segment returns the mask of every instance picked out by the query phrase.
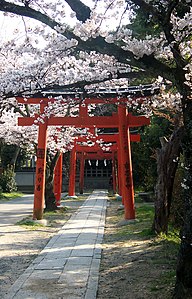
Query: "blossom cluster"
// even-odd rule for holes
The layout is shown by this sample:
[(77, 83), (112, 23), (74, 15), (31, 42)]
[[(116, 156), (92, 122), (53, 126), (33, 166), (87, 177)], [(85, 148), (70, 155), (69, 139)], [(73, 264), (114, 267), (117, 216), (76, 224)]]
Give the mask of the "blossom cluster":
[[(1, 44), (0, 53), (0, 84), (1, 110), (10, 108), (10, 112), (5, 111), (0, 119), (1, 123), (1, 136), (10, 142), (17, 139), (20, 145), (24, 142), (23, 136), (29, 136), (29, 143), (37, 143), (37, 134), (38, 122), (44, 122), (44, 117), (69, 115), (78, 116), (78, 110), (73, 99), (65, 100), (59, 97), (55, 102), (49, 103), (45, 110), (45, 114), (40, 116), (32, 127), (16, 127), (18, 114), (14, 112), (21, 108), (14, 99), (14, 95), (22, 95), (26, 97), (40, 92), (46, 94), (46, 90), (56, 90), (71, 86), (82, 86), (85, 91), (88, 85), (96, 90), (102, 87), (107, 89), (127, 87), (131, 80), (127, 79), (132, 73), (136, 76), (139, 71), (145, 72), (142, 63), (139, 69), (137, 62), (146, 56), (151, 56), (168, 66), (174, 67), (174, 46), (178, 45), (184, 68), (186, 83), (190, 90), (192, 86), (192, 66), (191, 62), (192, 52), (192, 46), (190, 37), (192, 24), (192, 8), (183, 17), (178, 16), (173, 9), (170, 19), (172, 42), (168, 41), (165, 32), (161, 31), (158, 36), (146, 35), (141, 39), (135, 37), (128, 26), (136, 13), (132, 11), (128, 0), (120, 0), (94, 1), (90, 10), (90, 17), (84, 22), (77, 20), (75, 11), (70, 11), (65, 1), (53, 1), (33, 0), (26, 2), (22, 0), (16, 0), (12, 2), (21, 6), (29, 5), (33, 9), (47, 16), (58, 24), (53, 30), (42, 24), (23, 20), (23, 28), (15, 29), (10, 37)], [(173, 89), (167, 92), (164, 78), (159, 82), (155, 82), (156, 73), (153, 79), (154, 85), (158, 83), (161, 87), (161, 94), (157, 96), (152, 94), (150, 98), (143, 98), (142, 102), (138, 100), (127, 99), (127, 107), (134, 107), (141, 112), (151, 114), (154, 109), (162, 109), (168, 108), (180, 113), (182, 97), (178, 91)], [(110, 44), (118, 46), (119, 50), (124, 50), (127, 54), (127, 58), (124, 63), (120, 63), (117, 57), (108, 54), (100, 53), (86, 47), (85, 41), (93, 41), (99, 36), (106, 42), (105, 46), (111, 48)], [(50, 137), (50, 148), (70, 148), (75, 134), (75, 128), (66, 129), (60, 131), (62, 138), (58, 137), (56, 142), (54, 138)], [(158, 11), (166, 11), (170, 1), (154, 1), (144, 1)], [(28, 106), (29, 111), (22, 110), (32, 116), (39, 112), (39, 106)], [(51, 136), (58, 135), (56, 128), (49, 128)], [(94, 115), (95, 106), (89, 106), (89, 115)], [(185, 0), (185, 4), (190, 2)]]

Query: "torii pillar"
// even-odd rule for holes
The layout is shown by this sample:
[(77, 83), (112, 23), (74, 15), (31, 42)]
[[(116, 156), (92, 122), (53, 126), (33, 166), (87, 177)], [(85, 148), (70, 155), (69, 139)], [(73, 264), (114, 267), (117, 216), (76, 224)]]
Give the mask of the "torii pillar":
[(83, 194), (84, 180), (84, 176), (85, 160), (85, 156), (84, 152), (81, 153), (80, 162), (80, 177), (79, 186), (80, 194)]
[[(45, 181), (46, 161), (46, 157), (47, 137), (47, 121), (45, 118), (44, 123), (39, 123), (38, 140), (37, 156), (36, 167), (36, 178), (35, 183), (34, 198), (33, 215), (33, 219), (35, 220), (39, 220), (43, 219), (43, 215), (45, 199), (44, 197), (45, 189)], [(44, 112), (44, 108), (48, 105), (41, 103), (40, 106), (40, 113), (43, 114)]]
[(116, 194), (117, 192), (117, 186), (116, 171), (116, 163), (115, 156), (115, 152), (113, 152), (112, 157), (112, 170), (113, 184), (113, 193)]
[(61, 200), (62, 184), (62, 169), (63, 159), (63, 155), (61, 152), (60, 154), (56, 164), (54, 174), (54, 193), (56, 201), (56, 205), (59, 206), (61, 205)]
[[(121, 157), (120, 146), (120, 142), (118, 139), (118, 149), (117, 153), (118, 167), (117, 165), (118, 169), (118, 191), (120, 196), (122, 196), (122, 190), (121, 175), (122, 171), (121, 170), (122, 166)], [(122, 205), (123, 203), (123, 197), (122, 199)]]
[(119, 138), (120, 148), (119, 148), (121, 156), (121, 164), (122, 164), (121, 168), (122, 196), (125, 209), (125, 219), (130, 220), (135, 218), (134, 196), (133, 180), (132, 173), (131, 152), (129, 127), (127, 123), (127, 113), (128, 115), (127, 108), (124, 106), (120, 105), (118, 108), (119, 124)]
[(75, 146), (74, 146), (70, 153), (70, 167), (69, 184), (69, 188), (68, 195), (71, 196), (75, 196), (75, 186), (76, 170), (76, 150)]

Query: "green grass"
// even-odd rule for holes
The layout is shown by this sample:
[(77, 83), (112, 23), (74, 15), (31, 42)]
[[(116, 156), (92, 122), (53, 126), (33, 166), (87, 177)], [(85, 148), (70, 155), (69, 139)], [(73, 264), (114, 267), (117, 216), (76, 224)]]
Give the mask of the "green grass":
[[(137, 237), (146, 238), (151, 238), (155, 236), (154, 232), (151, 230), (154, 214), (154, 207), (150, 204), (145, 204), (141, 203), (143, 204), (138, 204), (136, 210), (136, 218), (135, 222), (131, 223), (128, 225), (120, 227), (119, 230), (115, 233), (117, 233), (119, 237), (123, 237), (127, 236), (129, 238), (139, 238)], [(114, 219), (114, 222), (119, 222), (123, 217), (123, 211), (118, 212), (118, 219)]]
[(161, 234), (157, 236), (152, 232), (151, 227), (153, 222), (154, 212), (153, 207), (146, 204), (137, 208), (137, 216), (139, 223), (146, 227), (142, 229), (139, 234), (139, 237), (151, 240), (150, 246), (152, 246), (151, 250), (154, 250), (154, 255), (151, 259), (151, 267), (160, 267), (163, 269), (157, 279), (151, 282), (149, 286), (151, 292), (158, 293), (158, 294), (162, 291), (166, 291), (168, 295), (164, 295), (167, 299), (171, 298), (171, 294), (175, 284), (176, 269), (177, 257), (179, 249), (180, 244), (179, 231), (175, 229), (171, 226), (169, 226), (169, 230), (168, 234)]
[(176, 244), (179, 244), (180, 242), (179, 231), (178, 229), (170, 228), (169, 227), (169, 231), (167, 235), (162, 233), (162, 235), (161, 233), (158, 237), (158, 241), (159, 240), (162, 242), (172, 242)]
[(167, 235), (163, 234), (158, 235), (160, 236), (156, 236), (151, 244), (151, 246), (158, 246), (161, 248), (161, 252), (160, 253), (153, 262), (155, 264), (161, 264), (166, 263), (171, 265), (175, 265), (180, 245), (179, 231), (173, 230), (174, 231), (169, 231), (169, 233)]
[(154, 207), (150, 204), (138, 204), (136, 208), (136, 218), (140, 221), (138, 222), (150, 221), (152, 222), (153, 221), (154, 213)]
[(48, 211), (44, 212), (43, 217), (44, 220), (47, 220), (47, 224), (44, 224), (36, 222), (31, 219), (31, 216), (28, 216), (20, 221), (17, 222), (16, 225), (20, 225), (27, 229), (33, 230), (37, 230), (38, 228), (45, 227), (55, 227), (60, 222), (64, 223), (65, 220), (69, 212), (69, 209), (65, 207), (63, 207), (55, 211)]
[(16, 225), (19, 225), (32, 230), (32, 229), (36, 230), (36, 228), (40, 227), (44, 227), (44, 225), (36, 222), (30, 219), (28, 219), (26, 218), (22, 220), (17, 222)]
[(0, 201), (2, 200), (6, 201), (4, 200), (10, 200), (20, 197), (24, 196), (23, 195), (23, 193), (19, 192), (14, 192), (10, 193), (0, 193)]
[[(137, 237), (146, 238), (154, 238), (153, 242), (154, 244), (158, 243), (159, 244), (174, 244), (173, 246), (177, 250), (180, 243), (179, 232), (179, 231), (175, 229), (171, 226), (169, 226), (169, 232), (166, 236), (166, 234), (161, 234), (157, 237), (155, 238), (156, 234), (152, 231), (152, 227), (154, 216), (154, 207), (152, 204), (144, 203), (138, 203), (136, 209), (136, 221), (120, 228), (116, 233), (120, 236), (129, 236), (129, 237), (137, 235)], [(120, 221), (123, 217), (123, 211), (118, 212), (118, 219), (113, 220), (117, 222)]]
[(45, 211), (43, 215), (44, 220), (45, 219), (48, 219), (50, 217), (54, 217), (58, 215), (58, 216), (62, 215), (61, 216), (64, 214), (66, 214), (66, 212), (70, 209), (67, 207), (64, 207), (60, 208), (58, 210), (52, 211)]
[(168, 294), (166, 298), (169, 299), (173, 298), (172, 297), (172, 292), (169, 290), (173, 290), (175, 283), (176, 274), (174, 269), (172, 270), (168, 270), (167, 272), (163, 272), (158, 279), (159, 280), (154, 280), (151, 284), (150, 289), (151, 293), (157, 293), (162, 292), (165, 290), (167, 290)]

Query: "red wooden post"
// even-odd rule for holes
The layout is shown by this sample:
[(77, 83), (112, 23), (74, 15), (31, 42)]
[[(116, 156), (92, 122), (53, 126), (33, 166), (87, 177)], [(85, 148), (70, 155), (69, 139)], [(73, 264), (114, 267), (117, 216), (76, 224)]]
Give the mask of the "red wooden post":
[(83, 194), (84, 184), (84, 171), (85, 163), (85, 159), (84, 155), (85, 156), (84, 152), (81, 153), (80, 162), (80, 179), (79, 184), (80, 194)]
[(122, 166), (121, 170), (122, 178), (122, 193), (125, 210), (125, 219), (132, 220), (130, 219), (135, 219), (134, 195), (133, 183), (132, 172), (131, 156), (130, 141), (130, 137), (129, 128), (127, 125), (127, 111), (126, 107), (122, 106), (118, 106), (119, 124), (119, 134), (120, 146), (121, 160)]
[(112, 170), (113, 184), (113, 192), (115, 195), (117, 191), (116, 184), (116, 166), (115, 162), (116, 164), (115, 158), (115, 154), (113, 151), (112, 160)]
[[(44, 196), (45, 186), (45, 181), (46, 161), (46, 154), (47, 134), (47, 121), (45, 118), (44, 123), (39, 123), (38, 140), (37, 156), (36, 167), (36, 177), (35, 184), (34, 197), (33, 218), (35, 220), (39, 220), (43, 219), (44, 202), (45, 202)], [(40, 113), (43, 115), (46, 104), (41, 104), (40, 107)]]
[(69, 185), (69, 196), (75, 196), (75, 186), (76, 170), (76, 150), (75, 145), (71, 151), (70, 156), (70, 168)]
[(62, 184), (62, 166), (63, 154), (61, 153), (58, 159), (57, 163), (55, 167), (54, 176), (54, 193), (56, 201), (56, 205), (59, 206), (61, 205), (61, 200)]
[(79, 116), (81, 117), (85, 117), (85, 119), (88, 115), (88, 108), (87, 104), (83, 103), (81, 104), (79, 104)]
[[(118, 149), (117, 153), (118, 161), (118, 191), (120, 196), (122, 196), (122, 181), (121, 183), (122, 179), (121, 176), (122, 172), (121, 168), (122, 168), (121, 156), (120, 147), (120, 141), (118, 141)], [(123, 196), (122, 198), (122, 205), (123, 203)]]
[(117, 152), (116, 150), (115, 157), (115, 172), (116, 186), (116, 195), (118, 192), (118, 174), (117, 161)]

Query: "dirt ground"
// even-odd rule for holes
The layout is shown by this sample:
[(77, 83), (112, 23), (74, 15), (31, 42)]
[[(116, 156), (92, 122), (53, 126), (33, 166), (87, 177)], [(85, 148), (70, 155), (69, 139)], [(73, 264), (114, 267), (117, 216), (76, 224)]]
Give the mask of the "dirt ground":
[(99, 284), (97, 299), (167, 299), (171, 299), (174, 288), (175, 276), (175, 271), (177, 255), (174, 251), (166, 250), (166, 246), (154, 241), (155, 238), (146, 237), (139, 234), (141, 230), (145, 230), (144, 226), (140, 227), (137, 225), (132, 224), (133, 230), (130, 229), (130, 235), (127, 231), (126, 226), (120, 228), (117, 224), (123, 217), (123, 211), (118, 211), (119, 202), (112, 200), (107, 210), (105, 233), (103, 244), (102, 258), (101, 262)]
[[(98, 293), (97, 299), (111, 299), (115, 298), (128, 299), (167, 299), (171, 298), (171, 293), (174, 285), (171, 285), (164, 290), (164, 286), (160, 279), (163, 273), (169, 273), (172, 265), (167, 264), (161, 260), (157, 260), (160, 248), (159, 245), (155, 246), (151, 246), (151, 239), (137, 237), (137, 234), (129, 239), (124, 235), (120, 233), (121, 228), (117, 227), (117, 223), (122, 217), (122, 212), (116, 211), (120, 203), (113, 200), (109, 205), (107, 212), (105, 234), (103, 246)], [(15, 281), (23, 272), (37, 255), (45, 246), (51, 237), (63, 226), (64, 222), (68, 220), (70, 216), (84, 201), (71, 201), (71, 208), (62, 216), (55, 215), (50, 216), (51, 226), (33, 229), (26, 228), (22, 226), (16, 226), (4, 227), (0, 232), (0, 298), (3, 298), (5, 293)]]
[(44, 227), (29, 227), (17, 225), (5, 226), (0, 226), (0, 299), (4, 298), (6, 292), (17, 279), (37, 256), (40, 252), (47, 244), (51, 237), (53, 237), (70, 217), (83, 203), (85, 201), (83, 200), (68, 200), (67, 203), (68, 209), (63, 213), (47, 214), (44, 218), (48, 219), (48, 226)]

